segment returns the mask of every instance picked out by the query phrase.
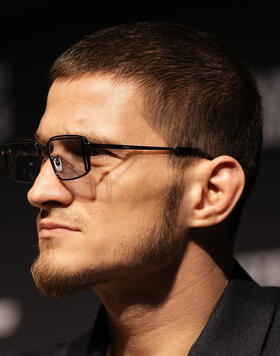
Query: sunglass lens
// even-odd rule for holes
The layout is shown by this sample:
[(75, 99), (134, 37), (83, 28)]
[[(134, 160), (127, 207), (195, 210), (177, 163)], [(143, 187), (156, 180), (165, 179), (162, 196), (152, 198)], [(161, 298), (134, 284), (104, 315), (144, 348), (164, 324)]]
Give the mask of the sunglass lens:
[(6, 146), (7, 167), (10, 175), (14, 180), (18, 182), (29, 183), (34, 182), (40, 170), (41, 164), (41, 156), (39, 151), (37, 150), (32, 142), (20, 142), (18, 143), (14, 143)]
[(51, 158), (53, 168), (58, 177), (63, 180), (70, 180), (78, 178), (86, 174), (85, 155), (83, 145), (81, 138), (69, 136), (65, 138), (60, 137), (56, 138), (49, 142), (49, 154)]

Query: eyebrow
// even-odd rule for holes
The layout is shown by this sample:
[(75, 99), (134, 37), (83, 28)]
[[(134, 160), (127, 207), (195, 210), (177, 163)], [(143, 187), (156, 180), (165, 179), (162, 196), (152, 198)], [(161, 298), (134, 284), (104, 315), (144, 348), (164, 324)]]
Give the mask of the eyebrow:
[(88, 141), (88, 142), (96, 144), (115, 144), (122, 145), (124, 144), (124, 140), (117, 139), (104, 136), (100, 135), (97, 135), (93, 133), (91, 133), (87, 135), (80, 134), (83, 136), (87, 137)]
[[(66, 133), (67, 136), (69, 134), (82, 136), (86, 137), (89, 143), (100, 144), (113, 144), (120, 145), (127, 144), (122, 140), (118, 140), (114, 139), (99, 135), (99, 136), (95, 134), (91, 133), (87, 135), (86, 135), (82, 133), (76, 134), (78, 133)], [(41, 144), (45, 144), (51, 138), (45, 139), (43, 139), (41, 135), (40, 135), (37, 130), (34, 135), (35, 140), (39, 143)]]

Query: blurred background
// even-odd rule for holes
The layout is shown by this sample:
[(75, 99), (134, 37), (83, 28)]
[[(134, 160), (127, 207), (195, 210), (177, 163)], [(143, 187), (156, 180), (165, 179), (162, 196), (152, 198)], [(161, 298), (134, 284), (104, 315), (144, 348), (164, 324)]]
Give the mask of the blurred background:
[[(280, 191), (280, 119), (280, 48), (279, 44), (280, 24), (275, 9), (263, 5), (258, 8), (255, 3), (235, 2), (227, 7), (193, 6), (184, 1), (184, 5), (168, 4), (157, 7), (144, 9), (142, 3), (134, 2), (125, 6), (118, 4), (112, 5), (80, 0), (76, 5), (61, 1), (0, 1), (0, 144), (6, 140), (18, 137), (29, 137), (33, 135), (44, 109), (47, 90), (47, 76), (48, 70), (54, 59), (72, 43), (95, 30), (111, 25), (141, 20), (168, 20), (189, 24), (217, 34), (227, 45), (238, 52), (250, 65), (255, 73), (263, 99), (265, 115), (264, 132), (264, 149), (260, 173), (251, 197), (246, 206), (238, 233), (235, 250), (236, 258), (261, 285), (280, 285), (280, 241), (279, 237)], [(5, 170), (1, 166), (0, 177), (0, 195), (1, 239), (0, 258), (1, 262), (0, 307), (0, 351), (30, 344), (46, 344), (59, 340), (68, 340), (81, 333), (92, 325), (99, 302), (96, 296), (90, 292), (82, 292), (73, 296), (53, 301), (40, 296), (33, 284), (29, 269), (32, 262), (37, 254), (37, 241), (35, 223), (36, 210), (30, 207), (26, 200), (27, 187), (14, 183), (8, 179)]]

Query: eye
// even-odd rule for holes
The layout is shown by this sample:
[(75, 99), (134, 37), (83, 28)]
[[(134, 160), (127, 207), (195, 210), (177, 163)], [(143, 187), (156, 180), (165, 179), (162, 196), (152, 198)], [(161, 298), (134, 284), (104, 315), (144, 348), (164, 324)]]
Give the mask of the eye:
[(63, 169), (63, 164), (61, 158), (58, 156), (57, 156), (53, 158), (53, 162), (56, 170), (56, 172), (62, 171)]
[(92, 148), (90, 151), (90, 155), (93, 156), (106, 156), (117, 157), (117, 155), (113, 152), (105, 149), (99, 148)]

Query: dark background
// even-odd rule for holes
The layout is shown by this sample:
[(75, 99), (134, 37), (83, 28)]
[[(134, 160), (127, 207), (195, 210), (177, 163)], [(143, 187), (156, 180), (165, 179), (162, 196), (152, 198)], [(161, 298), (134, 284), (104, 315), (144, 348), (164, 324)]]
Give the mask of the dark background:
[[(279, 43), (280, 25), (273, 8), (258, 8), (252, 3), (242, 4), (235, 1), (235, 6), (217, 7), (193, 6), (185, 2), (184, 6), (175, 4), (145, 9), (137, 1), (125, 6), (105, 4), (98, 4), (92, 1), (81, 1), (74, 4), (61, 1), (54, 2), (2, 1), (0, 5), (0, 61), (11, 77), (5, 91), (11, 103), (15, 122), (14, 130), (10, 133), (9, 138), (32, 136), (43, 112), (47, 90), (47, 74), (50, 66), (56, 57), (72, 43), (84, 35), (109, 25), (142, 20), (167, 20), (189, 24), (215, 33), (248, 62), (257, 73), (268, 73), (280, 64), (280, 48)], [(1, 322), (1, 301), (12, 300), (21, 312), (19, 325), (11, 335), (0, 336), (0, 350), (35, 343), (45, 344), (51, 342), (71, 339), (92, 325), (99, 299), (90, 292), (83, 292), (73, 296), (54, 301), (41, 297), (33, 285), (29, 270), (31, 264), (37, 254), (37, 240), (34, 221), (37, 211), (30, 207), (26, 200), (27, 187), (14, 183), (7, 178), (6, 173), (2, 168), (0, 172), (1, 206), (1, 243), (0, 256), (1, 260), (0, 309), (0, 326)], [(280, 193), (279, 142), (276, 137), (272, 143), (267, 139), (263, 156), (260, 174), (251, 198), (246, 206), (238, 233), (235, 253), (277, 250), (280, 246), (278, 227)], [(276, 112), (274, 116), (276, 124), (278, 120)]]

